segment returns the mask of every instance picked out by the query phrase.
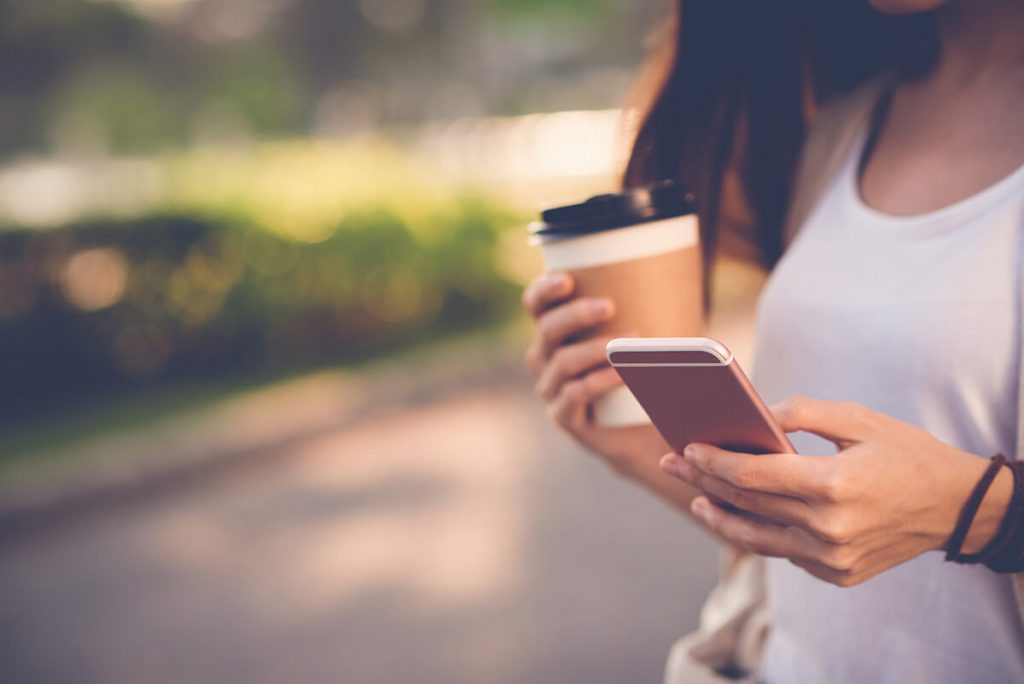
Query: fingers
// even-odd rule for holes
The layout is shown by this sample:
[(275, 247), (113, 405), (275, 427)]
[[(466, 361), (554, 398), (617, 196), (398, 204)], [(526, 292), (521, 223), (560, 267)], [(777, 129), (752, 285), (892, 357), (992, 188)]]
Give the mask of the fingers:
[(828, 500), (805, 500), (796, 497), (744, 488), (705, 472), (680, 458), (678, 454), (670, 453), (662, 458), (660, 464), (663, 471), (698, 488), (715, 499), (772, 521), (798, 526), (809, 534), (829, 544), (842, 545), (857, 539), (870, 541), (870, 532), (858, 524), (857, 517), (848, 514)]
[(850, 587), (863, 583), (888, 568), (898, 564), (904, 560), (897, 555), (881, 553), (878, 559), (885, 559), (880, 562), (870, 563), (844, 561), (845, 556), (853, 557), (853, 554), (846, 553), (841, 549), (833, 551), (832, 556), (837, 559), (830, 562), (817, 561), (804, 559), (790, 559), (794, 564), (820, 579), (840, 587)]
[(695, 517), (727, 542), (741, 549), (765, 556), (786, 558), (818, 578), (841, 587), (848, 587), (864, 582), (887, 568), (908, 560), (911, 555), (892, 548), (857, 547), (851, 544), (833, 544), (824, 542), (798, 527), (778, 525), (755, 517), (730, 512), (702, 496), (695, 498), (690, 507)]
[(603, 336), (586, 340), (582, 342), (559, 347), (545, 366), (536, 385), (536, 391), (539, 397), (545, 400), (554, 398), (562, 384), (571, 378), (599, 366), (607, 364), (606, 345), (613, 336)]
[(872, 546), (858, 553), (850, 547), (833, 546), (827, 556), (818, 560), (798, 559), (790, 559), (794, 564), (820, 579), (840, 587), (848, 587), (860, 584), (888, 569), (910, 560), (915, 554), (892, 544), (890, 540), (880, 540)]
[(713, 503), (705, 496), (699, 496), (691, 503), (691, 510), (696, 518), (725, 540), (743, 549), (763, 556), (782, 557), (798, 562), (824, 566), (836, 571), (850, 570), (856, 561), (851, 549), (825, 543), (798, 527), (780, 525), (750, 516), (731, 512)]
[(527, 354), (527, 363), (536, 375), (540, 374), (556, 349), (564, 344), (568, 339), (610, 319), (614, 314), (614, 303), (608, 298), (579, 298), (557, 306), (543, 313), (537, 320), (537, 328), (535, 338)]
[(581, 378), (571, 380), (563, 384), (555, 399), (548, 404), (548, 414), (555, 423), (571, 432), (578, 432), (587, 427), (590, 422), (588, 412), (589, 404), (622, 382), (616, 371), (609, 366), (589, 373)]
[(570, 297), (575, 285), (571, 274), (564, 272), (552, 272), (538, 277), (531, 282), (523, 292), (522, 302), (524, 308), (534, 319), (553, 305)]
[(731, 512), (713, 503), (704, 495), (695, 498), (691, 504), (691, 510), (696, 518), (725, 540), (743, 549), (760, 555), (776, 557), (793, 557), (796, 551), (793, 545), (792, 534), (787, 532), (790, 528)]
[(805, 431), (818, 435), (835, 443), (841, 448), (862, 440), (872, 432), (873, 418), (878, 415), (858, 403), (821, 400), (804, 397), (793, 397), (770, 407), (770, 410), (782, 429), (786, 432)]
[(846, 570), (838, 570), (817, 562), (806, 560), (791, 560), (793, 564), (803, 569), (817, 578), (840, 587), (848, 587), (853, 586), (861, 581), (852, 571)]
[(744, 454), (725, 450), (706, 444), (693, 443), (687, 446), (682, 459), (701, 471), (742, 489), (789, 496), (807, 500), (823, 498), (829, 487), (828, 468), (831, 459), (793, 454)]
[(660, 463), (662, 470), (698, 488), (709, 495), (745, 511), (779, 522), (807, 527), (813, 514), (811, 507), (800, 499), (788, 496), (743, 489), (729, 482), (707, 474), (681, 459), (677, 454), (671, 453), (663, 457)]

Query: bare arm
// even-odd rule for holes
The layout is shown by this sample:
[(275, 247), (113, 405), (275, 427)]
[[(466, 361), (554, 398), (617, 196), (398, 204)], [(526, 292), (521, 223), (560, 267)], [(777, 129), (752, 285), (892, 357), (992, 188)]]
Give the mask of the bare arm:
[(658, 466), (659, 459), (670, 449), (651, 424), (617, 429), (601, 427), (592, 421), (589, 406), (598, 397), (621, 384), (621, 380), (607, 362), (605, 351), (608, 336), (579, 340), (590, 328), (614, 318), (614, 303), (608, 300), (573, 296), (573, 281), (570, 274), (552, 273), (538, 278), (527, 288), (523, 298), (524, 306), (536, 322), (535, 336), (526, 356), (527, 365), (537, 378), (536, 393), (545, 402), (550, 419), (581, 444), (597, 455), (619, 474), (642, 486), (683, 512), (689, 513), (691, 500), (699, 493), (695, 488), (663, 473)]

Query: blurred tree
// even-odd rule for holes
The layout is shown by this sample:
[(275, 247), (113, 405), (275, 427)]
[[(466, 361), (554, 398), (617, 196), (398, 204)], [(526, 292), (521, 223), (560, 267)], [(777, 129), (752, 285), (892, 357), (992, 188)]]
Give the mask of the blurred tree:
[(283, 47), (296, 58), (301, 69), (314, 89), (321, 93), (338, 81), (362, 74), (367, 67), (367, 55), (370, 51), (374, 36), (367, 32), (367, 25), (356, 0), (292, 0), (273, 29), (282, 39)]
[[(612, 107), (622, 95), (621, 77), (600, 70), (628, 70), (642, 57), (641, 36), (655, 9), (660, 12), (664, 0), (351, 0), (183, 0), (175, 5), (137, 0), (0, 0), (0, 156), (96, 136), (115, 151), (137, 152), (186, 143), (188, 132), (234, 129), (259, 135), (294, 135), (319, 130), (324, 112), (349, 112), (334, 119), (363, 120), (366, 126), (413, 123), (436, 117), (519, 113), (554, 107)], [(335, 130), (359, 130), (359, 126), (333, 126)]]
[(60, 85), (53, 100), (54, 108), (51, 113), (50, 137), (56, 146), (71, 151), (101, 149), (123, 153), (150, 152), (170, 140), (180, 139), (183, 130), (180, 118), (175, 115), (175, 101), (170, 93), (145, 72), (127, 63), (107, 63), (87, 66)]
[(98, 59), (145, 50), (150, 31), (147, 23), (118, 5), (77, 0), (47, 0), (43, 2), (27, 2), (16, 0), (0, 0), (0, 154), (17, 148), (38, 147), (44, 142), (51, 94), (82, 64)]
[(500, 15), (533, 21), (541, 21), (555, 17), (576, 22), (593, 23), (605, 18), (612, 7), (610, 0), (488, 0), (488, 4)]
[(294, 131), (302, 125), (307, 100), (302, 74), (285, 58), (284, 54), (261, 41), (250, 41), (239, 45), (232, 45), (222, 50), (218, 59), (203, 77), (204, 84), (200, 91), (202, 104), (245, 122), (252, 132), (259, 134), (280, 134)]

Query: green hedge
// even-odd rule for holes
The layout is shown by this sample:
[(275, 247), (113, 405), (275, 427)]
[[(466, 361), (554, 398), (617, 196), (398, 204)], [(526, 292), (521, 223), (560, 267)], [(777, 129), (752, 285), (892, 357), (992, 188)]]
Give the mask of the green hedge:
[(0, 368), (0, 402), (9, 407), (0, 422), (18, 421), (29, 413), (182, 379), (305, 367), (354, 359), (427, 337), (496, 320), (514, 311), (520, 287), (499, 272), (500, 231), (516, 222), (499, 207), (481, 199), (463, 198), (455, 202), (428, 237), (412, 230), (395, 213), (381, 208), (347, 216), (325, 240), (311, 244), (294, 241), (245, 222), (175, 214), (131, 220), (83, 222), (47, 232), (13, 229), (0, 232)]

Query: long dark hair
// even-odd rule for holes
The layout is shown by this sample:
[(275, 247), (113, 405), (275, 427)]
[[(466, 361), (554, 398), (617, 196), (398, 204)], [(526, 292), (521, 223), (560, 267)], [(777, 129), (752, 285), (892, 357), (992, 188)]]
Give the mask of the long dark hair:
[[(639, 98), (634, 98), (633, 113), (639, 120), (623, 180), (626, 188), (672, 177), (697, 198), (706, 263), (710, 264), (721, 238), (741, 238), (764, 267), (771, 268), (782, 253), (782, 231), (804, 135), (816, 109), (833, 97), (851, 90), (882, 70), (911, 63), (918, 70), (935, 58), (938, 42), (931, 14), (895, 17), (879, 14), (863, 0), (672, 0), (672, 18), (638, 83)], [(748, 236), (720, 236), (723, 183), (733, 171), (754, 221), (754, 231)]]

